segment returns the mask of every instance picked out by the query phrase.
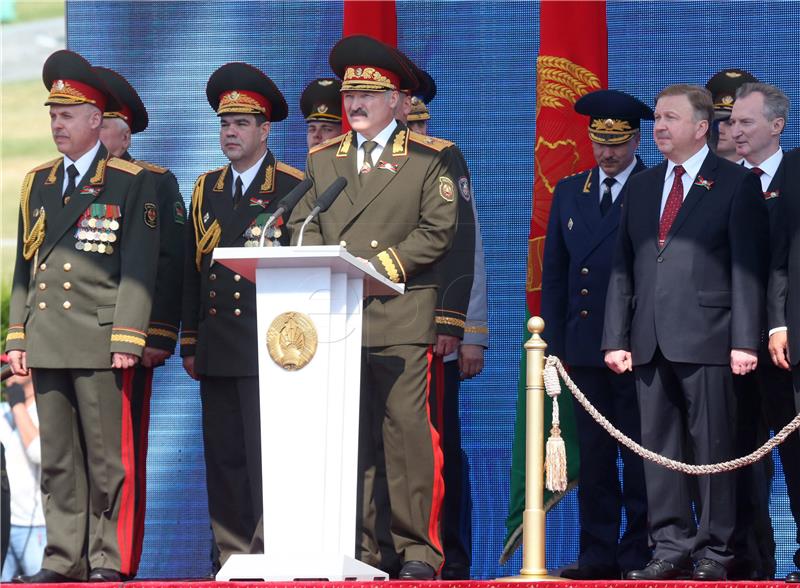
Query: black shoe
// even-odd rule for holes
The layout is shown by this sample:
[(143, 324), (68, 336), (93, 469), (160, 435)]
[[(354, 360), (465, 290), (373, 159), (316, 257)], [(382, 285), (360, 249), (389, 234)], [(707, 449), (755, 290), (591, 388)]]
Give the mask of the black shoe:
[(403, 565), (398, 576), (398, 580), (434, 580), (436, 576), (436, 572), (432, 566), (425, 562), (419, 561), (406, 561)]
[(727, 580), (727, 569), (721, 564), (713, 560), (707, 558), (703, 558), (696, 563), (692, 577), (693, 580), (702, 581), (723, 581)]
[(691, 571), (685, 568), (667, 561), (658, 559), (654, 559), (649, 562), (645, 568), (628, 572), (627, 579), (632, 580), (672, 580), (676, 579), (683, 580), (691, 578)]
[(575, 580), (619, 580), (621, 576), (618, 568), (609, 566), (595, 565), (586, 565), (573, 568), (569, 568), (562, 570), (560, 577)]
[(785, 582), (790, 583), (800, 583), (800, 571), (793, 571), (788, 574), (785, 579)]
[(120, 582), (124, 580), (120, 572), (106, 568), (96, 568), (90, 572), (88, 580), (90, 582)]
[(443, 567), (441, 573), (441, 580), (470, 580), (470, 568), (463, 564), (446, 564)]
[(35, 584), (44, 583), (60, 583), (77, 582), (82, 581), (72, 578), (70, 578), (56, 572), (43, 568), (40, 571), (32, 575), (21, 575), (17, 576), (12, 579), (13, 583)]

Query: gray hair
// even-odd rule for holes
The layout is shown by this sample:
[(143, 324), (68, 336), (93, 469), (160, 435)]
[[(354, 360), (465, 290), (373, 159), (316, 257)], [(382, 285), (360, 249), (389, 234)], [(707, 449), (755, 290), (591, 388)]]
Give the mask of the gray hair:
[(737, 100), (754, 93), (761, 93), (764, 98), (764, 105), (763, 112), (766, 119), (771, 121), (781, 117), (787, 123), (790, 106), (790, 101), (786, 94), (779, 88), (773, 85), (764, 83), (745, 83), (737, 90), (736, 95)]

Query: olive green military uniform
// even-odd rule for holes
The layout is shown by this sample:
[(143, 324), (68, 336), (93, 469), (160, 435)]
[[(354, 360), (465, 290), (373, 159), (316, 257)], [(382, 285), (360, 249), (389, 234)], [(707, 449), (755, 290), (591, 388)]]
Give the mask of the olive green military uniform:
[[(158, 203), (160, 223), (160, 244), (158, 258), (157, 275), (150, 319), (147, 334), (146, 346), (167, 351), (173, 354), (178, 338), (182, 299), (185, 208), (176, 177), (169, 169), (144, 161), (134, 160), (127, 151), (121, 158), (136, 163), (151, 173), (155, 181), (155, 193)], [(146, 506), (146, 467), (153, 368), (147, 368), (139, 364), (134, 368), (132, 408), (135, 456), (136, 466), (135, 514), (132, 569), (130, 575), (135, 575), (140, 560), (143, 543)]]
[(439, 522), (443, 491), (441, 450), (426, 407), (435, 328), (434, 321), (438, 281), (435, 265), (452, 244), (457, 218), (457, 186), (449, 168), (448, 142), (412, 133), (399, 123), (367, 177), (359, 179), (356, 169), (357, 137), (353, 131), (311, 149), (307, 163), (307, 174), (315, 186), (294, 210), (289, 225), (293, 235), (314, 205), (318, 194), (340, 176), (349, 180), (346, 188), (329, 209), (306, 227), (304, 245), (341, 244), (353, 255), (367, 259), (383, 275), (406, 286), (406, 293), (396, 297), (369, 297), (364, 304), (362, 382), (359, 461), (363, 479), (363, 530), (360, 546), (362, 560), (373, 565), (380, 565), (376, 538), (373, 487), (379, 438), (382, 434), (392, 515), (391, 530), (395, 548), (404, 561), (425, 561), (437, 570), (442, 562)]
[(34, 169), (26, 176), (22, 192), (17, 255), (12, 294), (7, 349), (27, 351), (27, 363), (32, 370), (41, 425), (42, 481), (48, 542), (42, 567), (77, 580), (85, 580), (89, 569), (108, 568), (127, 574), (131, 570), (135, 482), (135, 469), (131, 418), (132, 370), (111, 369), (111, 355), (116, 352), (142, 355), (149, 320), (159, 242), (158, 216), (152, 176), (134, 163), (110, 157), (102, 146), (66, 205), (62, 205), (63, 157)]
[[(268, 151), (260, 168), (238, 207), (234, 209), (232, 173), (228, 165), (201, 175), (195, 185), (186, 236), (181, 356), (195, 358), (195, 372), (200, 375), (207, 484), (212, 527), (222, 563), (233, 553), (248, 553), (262, 509), (259, 410), (258, 353), (255, 285), (219, 264), (211, 262), (214, 247), (241, 247), (254, 245), (260, 237), (260, 229), (280, 201), (303, 177), (302, 172), (280, 162)], [(269, 237), (284, 245), (289, 244), (286, 226), (280, 226)]]

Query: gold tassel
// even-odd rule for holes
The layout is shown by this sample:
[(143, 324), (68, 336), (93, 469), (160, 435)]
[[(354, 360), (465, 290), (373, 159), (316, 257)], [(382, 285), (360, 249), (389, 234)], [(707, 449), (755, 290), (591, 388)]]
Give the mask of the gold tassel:
[(547, 489), (552, 492), (564, 492), (567, 488), (567, 469), (566, 450), (564, 441), (561, 436), (559, 426), (554, 424), (551, 428), (550, 432), (550, 436), (546, 443), (545, 460), (545, 471), (546, 481), (545, 485)]

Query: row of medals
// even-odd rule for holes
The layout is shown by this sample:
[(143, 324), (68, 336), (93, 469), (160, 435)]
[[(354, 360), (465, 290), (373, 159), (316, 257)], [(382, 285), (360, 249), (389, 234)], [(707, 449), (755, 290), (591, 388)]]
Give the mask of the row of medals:
[(117, 240), (116, 232), (120, 226), (117, 220), (106, 218), (98, 218), (92, 217), (82, 219), (75, 235), (77, 241), (74, 248), (87, 252), (95, 252), (111, 255), (115, 249), (113, 245)]
[[(247, 247), (258, 247), (260, 243), (260, 239), (263, 231), (262, 227), (257, 225), (248, 226), (243, 235), (246, 240), (244, 246)], [(267, 231), (264, 243), (265, 246), (280, 246), (280, 242), (276, 240), (279, 239), (282, 233), (280, 227), (270, 227)]]

